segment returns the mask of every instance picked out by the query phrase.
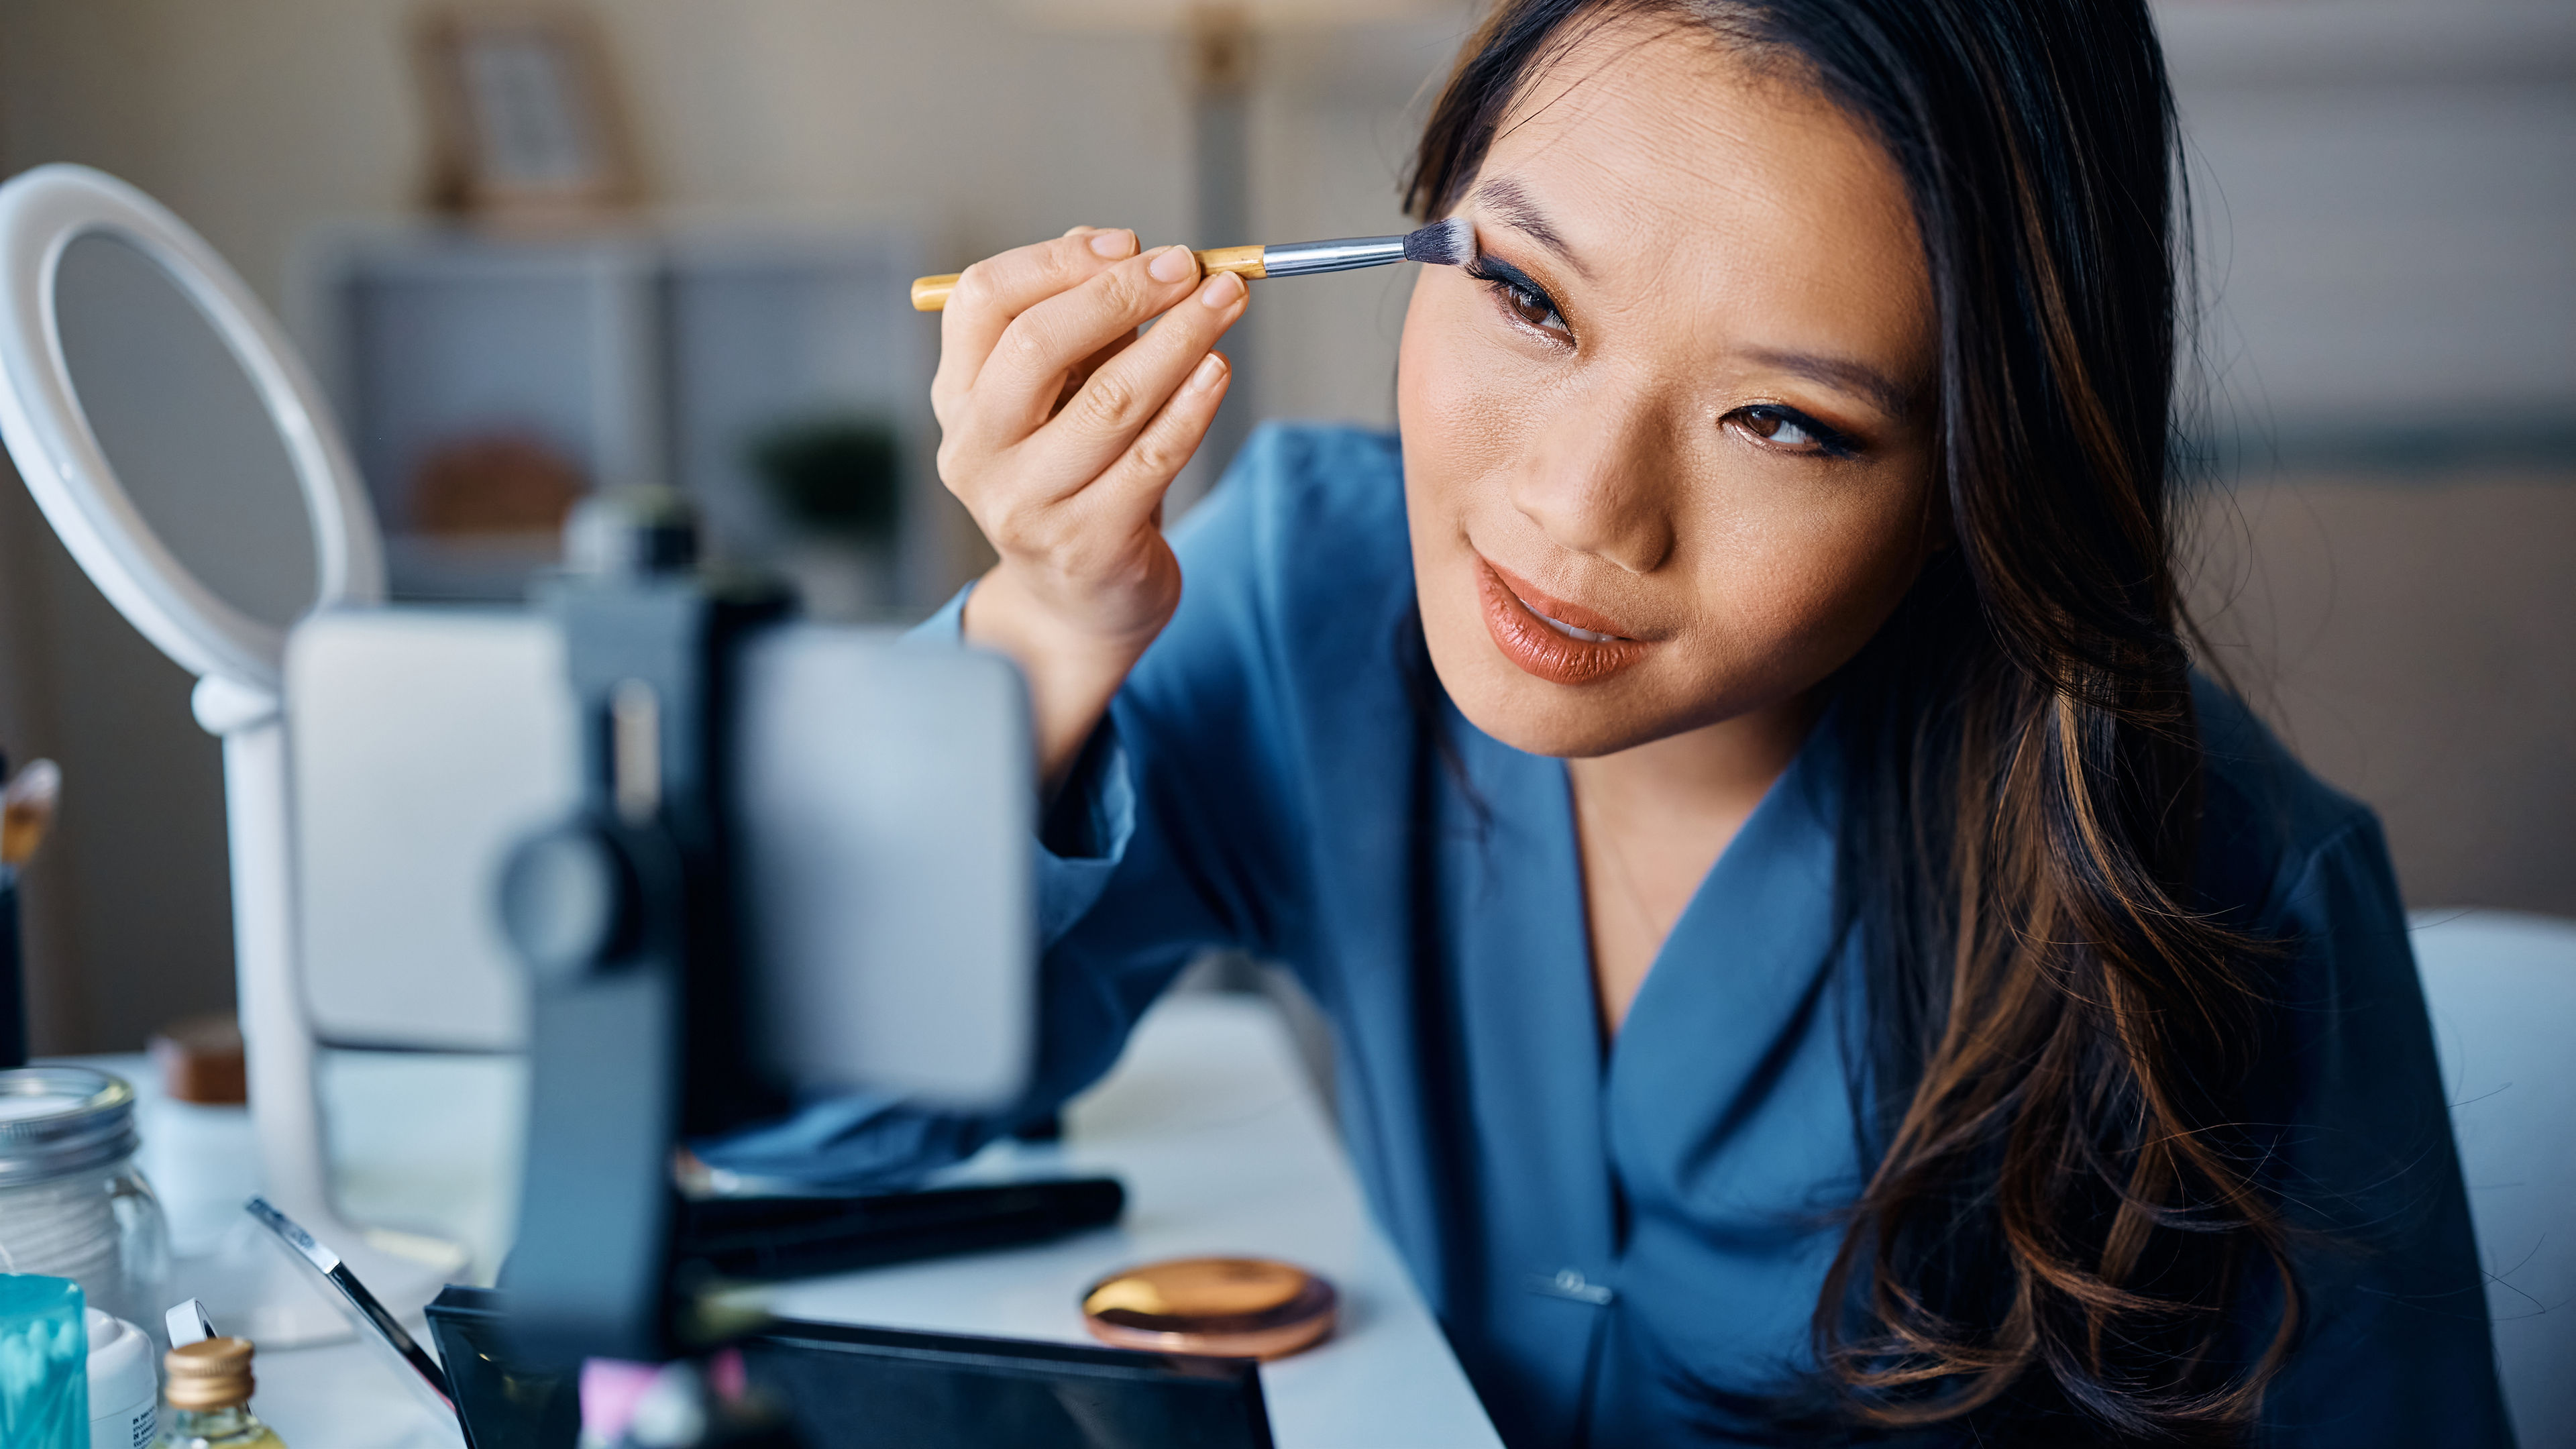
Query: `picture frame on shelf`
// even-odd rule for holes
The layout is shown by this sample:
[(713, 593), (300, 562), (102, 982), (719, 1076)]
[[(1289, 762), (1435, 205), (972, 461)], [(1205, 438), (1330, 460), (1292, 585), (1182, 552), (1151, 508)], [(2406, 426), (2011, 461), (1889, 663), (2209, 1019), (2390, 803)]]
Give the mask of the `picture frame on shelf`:
[(578, 220), (618, 212), (640, 201), (642, 186), (631, 129), (618, 93), (603, 32), (590, 12), (566, 4), (436, 4), (422, 13), (416, 36), (416, 57), (431, 141), (428, 200), (435, 211), (490, 220)]

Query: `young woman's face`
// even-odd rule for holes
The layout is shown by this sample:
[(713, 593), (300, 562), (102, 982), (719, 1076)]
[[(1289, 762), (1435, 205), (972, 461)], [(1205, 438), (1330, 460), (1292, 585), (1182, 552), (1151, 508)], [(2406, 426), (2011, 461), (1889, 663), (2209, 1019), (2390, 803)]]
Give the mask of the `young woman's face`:
[(1483, 256), (1475, 271), (1423, 267), (1403, 333), (1399, 402), (1412, 545), (1428, 650), (1446, 689), (1471, 722), (1514, 747), (1557, 756), (1600, 755), (1795, 700), (1850, 658), (1894, 609), (1933, 543), (1929, 409), (1935, 361), (1929, 282), (1901, 179), (1874, 140), (1822, 98), (1729, 56), (1695, 27), (1607, 27), (1548, 69), (1502, 127), (1463, 203)]

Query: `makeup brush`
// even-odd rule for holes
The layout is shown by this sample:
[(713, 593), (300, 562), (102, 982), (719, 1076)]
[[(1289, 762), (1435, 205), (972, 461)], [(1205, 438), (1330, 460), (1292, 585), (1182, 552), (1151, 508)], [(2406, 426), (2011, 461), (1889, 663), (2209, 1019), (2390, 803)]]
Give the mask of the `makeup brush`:
[(53, 821), (60, 792), (61, 771), (49, 758), (30, 762), (0, 790), (0, 866), (17, 867), (31, 858), (42, 842)]
[[(1203, 274), (1231, 272), (1250, 280), (1334, 272), (1412, 261), (1460, 267), (1474, 260), (1476, 253), (1473, 225), (1462, 217), (1451, 217), (1402, 236), (1369, 237), (1275, 245), (1251, 245), (1196, 251)], [(918, 311), (941, 311), (960, 277), (951, 274), (918, 278), (911, 285), (911, 302)]]

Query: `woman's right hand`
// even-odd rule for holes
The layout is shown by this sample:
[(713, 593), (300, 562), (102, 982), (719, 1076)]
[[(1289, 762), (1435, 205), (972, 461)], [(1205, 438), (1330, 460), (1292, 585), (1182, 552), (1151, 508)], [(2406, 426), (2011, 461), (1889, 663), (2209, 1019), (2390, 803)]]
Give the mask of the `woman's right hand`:
[(1042, 776), (1051, 789), (1063, 779), (1133, 664), (1170, 618), (1181, 596), (1180, 569), (1159, 528), (1164, 492), (1198, 447), (1226, 390), (1231, 371), (1213, 344), (1242, 313), (1248, 293), (1241, 279), (1224, 273), (1204, 279), (1190, 250), (1175, 245), (1140, 255), (1132, 231), (1078, 228), (1062, 238), (1000, 254), (966, 269), (946, 305), (932, 402), (943, 433), (937, 464), (946, 486), (964, 503), (1001, 559), (969, 595), (963, 622), (967, 639), (1011, 654), (1030, 682)]

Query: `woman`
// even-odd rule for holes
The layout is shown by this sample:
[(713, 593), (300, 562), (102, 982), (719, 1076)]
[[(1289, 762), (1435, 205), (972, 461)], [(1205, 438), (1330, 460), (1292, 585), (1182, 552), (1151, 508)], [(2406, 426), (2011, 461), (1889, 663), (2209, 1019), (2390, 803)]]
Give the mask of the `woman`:
[[(1311, 427), (1265, 432), (1167, 546), (1159, 502), (1226, 390), (1218, 339), (1247, 304), (1243, 284), (1120, 231), (1086, 229), (970, 268), (943, 320), (940, 469), (1002, 558), (934, 627), (1012, 654), (1029, 675), (1051, 804), (1041, 869), (1048, 1003), (1039, 1111), (1106, 1069), (1136, 1014), (1202, 948), (1234, 945), (1292, 965), (1338, 1027), (1347, 1133), (1368, 1190), (1512, 1445), (1762, 1442), (1886, 1434), (1965, 1443), (2261, 1439), (2296, 1444), (2505, 1443), (2468, 1220), (2400, 906), (2374, 819), (2304, 774), (2232, 699), (2191, 675), (2173, 568), (2174, 125), (2156, 37), (2138, 0), (1505, 0), (1469, 43), (1423, 137), (1409, 202), (1474, 222), (1481, 260), (1419, 276), (1402, 338), (1400, 440)], [(821, 1160), (860, 1162), (860, 1129)]]

